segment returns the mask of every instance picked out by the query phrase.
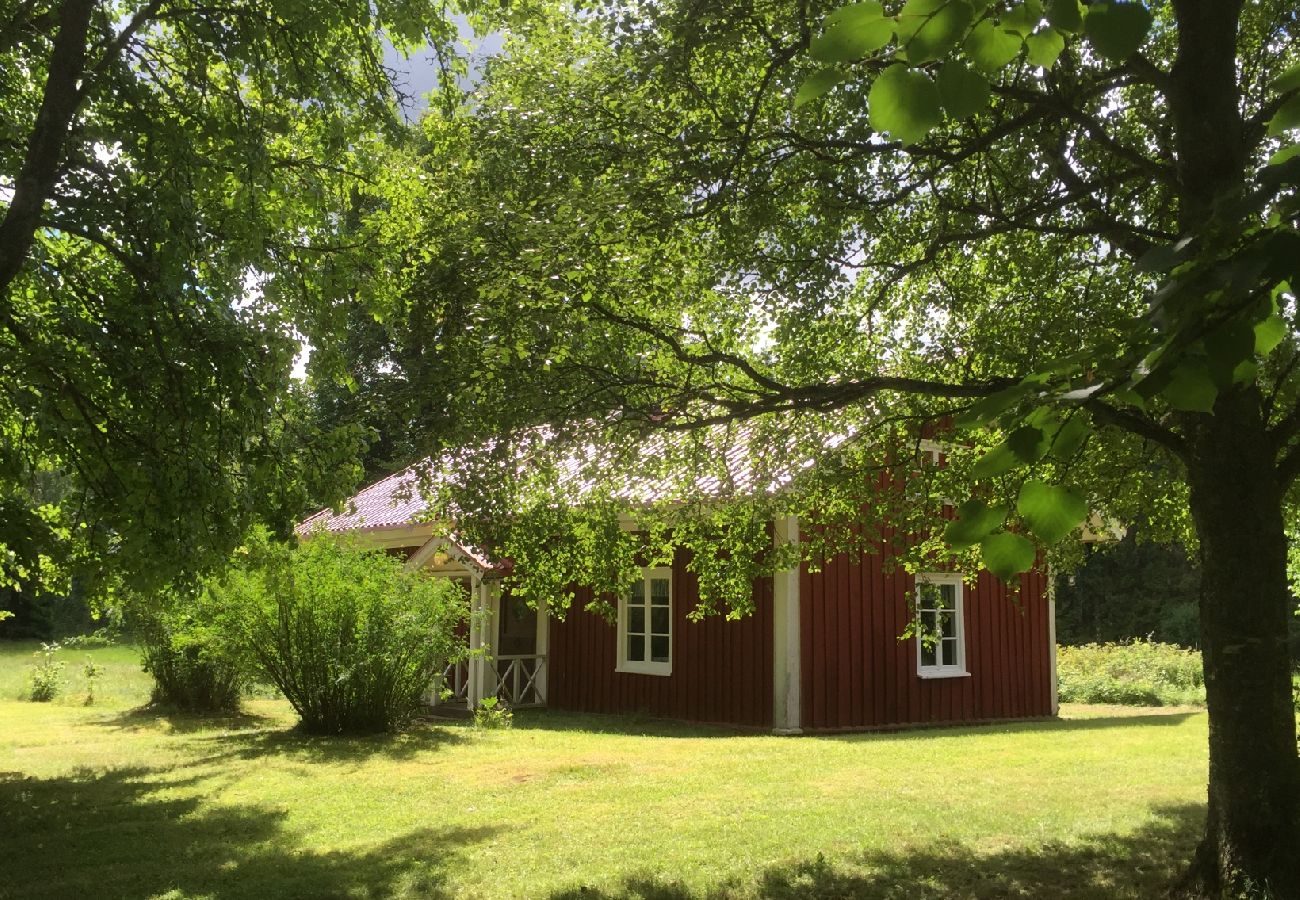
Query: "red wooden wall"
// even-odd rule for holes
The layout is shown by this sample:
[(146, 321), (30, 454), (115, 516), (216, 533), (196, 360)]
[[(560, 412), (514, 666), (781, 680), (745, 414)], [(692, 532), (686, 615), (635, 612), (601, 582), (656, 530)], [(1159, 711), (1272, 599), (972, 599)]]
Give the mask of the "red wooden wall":
[(550, 622), (547, 703), (550, 708), (584, 712), (635, 713), (694, 721), (761, 727), (772, 725), (772, 580), (763, 579), (755, 584), (755, 613), (735, 622), (715, 615), (694, 623), (686, 618), (698, 601), (698, 582), (686, 569), (687, 553), (679, 552), (673, 567), (673, 612), (672, 675), (662, 676), (616, 672), (616, 626), (582, 608), (590, 598), (590, 591), (580, 590), (564, 621)]
[(923, 679), (918, 676), (915, 639), (897, 640), (909, 618), (908, 602), (915, 580), (900, 569), (886, 575), (879, 552), (852, 559), (838, 556), (818, 572), (801, 571), (802, 728), (809, 729), (845, 728), (1051, 715), (1052, 708), (1046, 580), (1040, 572), (1023, 575), (1019, 597), (1010, 600), (1004, 585), (986, 571), (964, 588), (967, 677)]

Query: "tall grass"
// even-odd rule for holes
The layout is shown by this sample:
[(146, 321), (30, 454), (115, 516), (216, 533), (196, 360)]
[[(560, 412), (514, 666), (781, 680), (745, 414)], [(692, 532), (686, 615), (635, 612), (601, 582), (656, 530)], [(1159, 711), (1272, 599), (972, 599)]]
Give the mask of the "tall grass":
[(1101, 703), (1146, 706), (1200, 705), (1205, 702), (1201, 653), (1171, 644), (1136, 639), (1131, 642), (1059, 647), (1057, 656), (1060, 697), (1062, 702)]

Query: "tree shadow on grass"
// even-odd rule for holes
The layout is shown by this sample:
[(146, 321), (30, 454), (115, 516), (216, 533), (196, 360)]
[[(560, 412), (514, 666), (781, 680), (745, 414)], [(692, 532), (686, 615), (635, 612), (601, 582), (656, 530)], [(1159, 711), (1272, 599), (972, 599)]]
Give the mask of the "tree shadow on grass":
[(419, 829), (360, 851), (322, 850), (306, 845), (287, 829), (283, 811), (257, 805), (223, 806), (205, 800), (200, 778), (159, 778), (161, 771), (136, 768), (55, 778), (0, 778), (0, 810), (4, 810), (4, 876), (0, 881), (0, 897), (6, 900), (79, 897), (149, 897), (171, 893), (227, 900), (257, 898), (387, 897), (399, 893), (432, 898), (450, 897), (446, 873), (464, 847), (491, 838), (500, 827)]
[(244, 710), (221, 713), (199, 713), (180, 710), (161, 704), (152, 703), (122, 711), (101, 721), (101, 725), (127, 731), (163, 731), (180, 734), (185, 734), (218, 730), (247, 730), (271, 727), (277, 724), (277, 719)]
[(202, 758), (196, 760), (196, 764), (232, 759), (250, 760), (271, 756), (307, 761), (341, 762), (360, 761), (373, 757), (404, 759), (469, 740), (468, 729), (464, 724), (417, 721), (401, 732), (366, 735), (312, 735), (295, 726), (284, 727), (283, 719), (246, 712), (234, 714), (201, 714), (182, 712), (160, 706), (147, 706), (126, 711), (96, 723), (104, 727), (133, 731), (152, 731), (195, 736)]
[(1196, 711), (1154, 712), (1146, 714), (1129, 714), (1072, 719), (1048, 718), (961, 723), (932, 723), (905, 725), (894, 728), (881, 728), (868, 731), (810, 732), (804, 737), (827, 740), (862, 740), (876, 735), (911, 736), (922, 739), (940, 735), (992, 733), (1033, 733), (1141, 727), (1168, 727), (1177, 726), (1200, 713)]
[(394, 734), (350, 735), (312, 735), (296, 727), (212, 733), (201, 738), (200, 757), (194, 764), (212, 763), (227, 760), (256, 760), (274, 757), (298, 761), (334, 763), (361, 762), (376, 757), (393, 760), (409, 759), (472, 740), (467, 727), (455, 725), (433, 725), (421, 722), (413, 724), (405, 730)]
[(1157, 807), (1149, 824), (1127, 835), (1093, 834), (1072, 843), (1051, 842), (1032, 848), (1018, 847), (983, 854), (961, 843), (943, 840), (904, 852), (866, 852), (831, 861), (823, 857), (774, 865), (747, 881), (732, 881), (702, 892), (692, 890), (678, 880), (652, 875), (632, 875), (614, 889), (580, 886), (551, 894), (552, 900), (698, 900), (702, 898), (754, 897), (764, 900), (811, 900), (825, 898), (933, 900), (991, 900), (995, 898), (1064, 898), (1070, 900), (1161, 897), (1179, 877), (1190, 859), (1204, 823), (1204, 806), (1194, 805)]
[(694, 723), (635, 714), (580, 713), (545, 709), (523, 709), (514, 711), (513, 725), (515, 729), (624, 735), (640, 737), (734, 737), (740, 735), (766, 734), (767, 730)]

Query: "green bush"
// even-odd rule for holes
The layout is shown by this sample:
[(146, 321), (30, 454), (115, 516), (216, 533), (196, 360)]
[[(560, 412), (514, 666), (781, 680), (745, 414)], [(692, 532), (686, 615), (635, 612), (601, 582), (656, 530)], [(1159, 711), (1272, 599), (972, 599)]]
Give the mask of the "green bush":
[(463, 594), (448, 582), (405, 570), (401, 562), (379, 551), (363, 549), (351, 542), (320, 534), (296, 547), (277, 546), (262, 540), (250, 546), (246, 562), (209, 588), (227, 611), (228, 621), (265, 679), (276, 686), (291, 703), (307, 732), (328, 734), (381, 732), (399, 729), (419, 709), (434, 680), (448, 662), (464, 652), (456, 631), (466, 612)]
[(473, 725), (477, 728), (487, 730), (509, 729), (513, 723), (513, 714), (509, 706), (496, 697), (485, 697), (480, 702), (479, 707), (474, 710), (473, 717)]
[(1063, 646), (1058, 648), (1057, 660), (1060, 698), (1063, 702), (1096, 703), (1153, 706), (1204, 704), (1205, 697), (1201, 653), (1174, 645), (1142, 640), (1124, 643), (1090, 644), (1075, 647)]
[(28, 698), (34, 702), (50, 702), (62, 693), (65, 682), (64, 674), (67, 664), (54, 656), (60, 648), (58, 642), (42, 643), (41, 649), (34, 654), (39, 658), (28, 677)]
[(154, 678), (153, 702), (192, 712), (234, 712), (239, 708), (242, 691), (249, 679), (249, 666), (231, 635), (223, 626), (223, 613), (210, 591), (201, 589), (194, 591), (170, 591), (132, 604), (133, 622), (142, 653), (143, 668)]

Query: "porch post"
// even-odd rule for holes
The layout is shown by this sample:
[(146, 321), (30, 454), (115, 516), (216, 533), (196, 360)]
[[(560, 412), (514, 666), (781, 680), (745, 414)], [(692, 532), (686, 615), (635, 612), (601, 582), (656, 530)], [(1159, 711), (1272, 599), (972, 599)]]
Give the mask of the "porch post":
[(493, 672), (494, 662), (491, 657), (494, 650), (497, 619), (497, 605), (499, 601), (499, 585), (495, 582), (489, 582), (475, 577), (472, 581), (473, 598), (470, 637), (471, 656), (469, 666), (467, 705), (470, 710), (476, 709), (482, 699), (494, 693), (496, 679)]
[(548, 605), (545, 600), (540, 600), (537, 606), (535, 645), (534, 650), (539, 659), (534, 684), (536, 698), (544, 705), (547, 701), (547, 678), (550, 664), (549, 657), (549, 626)]
[[(796, 562), (795, 567), (776, 573), (773, 577), (773, 732), (779, 734), (801, 734), (801, 709), (800, 564)], [(799, 528), (797, 516), (774, 519), (774, 542), (776, 546), (799, 544)]]

